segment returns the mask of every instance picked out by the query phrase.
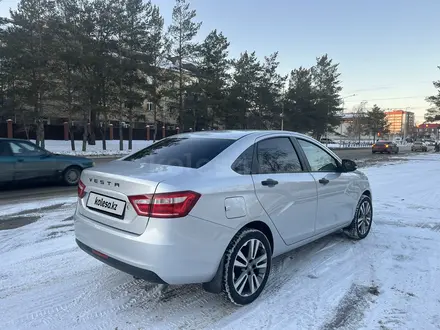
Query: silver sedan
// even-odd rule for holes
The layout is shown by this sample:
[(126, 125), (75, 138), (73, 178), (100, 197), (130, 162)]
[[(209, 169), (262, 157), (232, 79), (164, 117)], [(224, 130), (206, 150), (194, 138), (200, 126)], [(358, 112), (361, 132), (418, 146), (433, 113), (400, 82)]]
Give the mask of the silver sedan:
[(353, 161), (341, 159), (325, 146), (306, 135), (283, 131), (214, 131), (181, 134), (166, 138), (122, 159), (83, 171), (78, 188), (78, 202), (75, 214), (75, 232), (77, 244), (86, 252), (110, 266), (150, 282), (177, 285), (202, 282), (205, 290), (215, 293), (224, 292), (234, 304), (243, 305), (251, 303), (260, 295), (268, 280), (273, 258), (341, 229), (352, 239), (364, 239), (371, 229), (373, 213), (371, 188), (367, 176), (359, 171)]

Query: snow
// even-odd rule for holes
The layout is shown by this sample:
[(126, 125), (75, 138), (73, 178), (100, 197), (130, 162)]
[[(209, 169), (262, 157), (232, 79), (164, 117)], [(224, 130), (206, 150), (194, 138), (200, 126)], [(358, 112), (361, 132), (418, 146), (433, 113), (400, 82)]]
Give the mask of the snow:
[[(132, 150), (128, 150), (128, 141), (124, 141), (123, 150), (119, 150), (119, 140), (110, 140), (106, 141), (106, 150), (103, 150), (102, 145), (102, 141), (97, 141), (95, 145), (87, 145), (87, 149), (84, 153), (82, 150), (82, 141), (75, 141), (75, 151), (72, 151), (70, 141), (54, 140), (45, 140), (45, 149), (54, 153), (68, 155), (93, 157), (112, 156), (123, 156), (135, 152), (152, 144), (154, 141), (138, 140), (132, 140)], [(352, 142), (348, 141), (349, 142), (327, 144), (328, 147), (333, 149), (346, 148), (370, 148), (372, 143), (368, 142), (364, 142), (360, 146), (356, 141)]]
[(71, 141), (49, 140), (45, 140), (45, 149), (54, 153), (60, 154), (82, 156), (94, 157), (103, 156), (122, 156), (139, 150), (148, 146), (152, 144), (152, 141), (136, 140), (132, 140), (132, 148), (131, 152), (128, 148), (128, 141), (124, 141), (123, 146), (123, 151), (119, 150), (119, 140), (108, 140), (106, 143), (106, 150), (103, 150), (102, 145), (102, 141), (96, 141), (96, 145), (87, 145), (87, 149), (84, 153), (82, 150), (82, 141), (75, 141), (75, 151), (71, 150)]
[(0, 216), (4, 217), (17, 214), (24, 213), (32, 212), (37, 213), (56, 206), (60, 204), (68, 203), (72, 203), (76, 201), (76, 198), (67, 198), (63, 197), (61, 198), (47, 199), (39, 200), (34, 202), (14, 204), (7, 206), (2, 206), (0, 209)]
[(249, 306), (238, 308), (228, 302), (220, 296), (206, 293), (197, 285), (169, 287), (149, 284), (107, 266), (81, 251), (74, 242), (72, 213), (75, 207), (75, 200), (70, 198), (61, 203), (43, 204), (49, 207), (42, 211), (41, 205), (22, 203), (6, 210), (0, 209), (0, 223), (12, 217), (21, 218), (37, 214), (40, 218), (31, 224), (11, 230), (0, 230), (0, 324), (5, 329), (230, 329), (439, 329), (440, 323), (440, 242), (440, 195), (439, 154), (421, 154), (365, 168), (372, 184), (375, 217), (371, 233), (364, 241), (353, 241), (338, 233), (326, 237), (278, 258), (274, 262), (271, 276), (261, 297)]

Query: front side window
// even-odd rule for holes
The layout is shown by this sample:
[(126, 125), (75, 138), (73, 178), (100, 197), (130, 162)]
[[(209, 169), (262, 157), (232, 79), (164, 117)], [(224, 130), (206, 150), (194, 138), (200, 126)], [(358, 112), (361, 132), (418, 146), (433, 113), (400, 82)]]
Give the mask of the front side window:
[(299, 158), (289, 138), (285, 137), (281, 137), (279, 138), (272, 138), (258, 142), (257, 147), (257, 158), (259, 169), (258, 174), (282, 173), (287, 173), (302, 172), (302, 167)]
[(154, 144), (135, 153), (124, 159), (126, 161), (139, 161), (145, 163), (174, 166), (181, 167), (185, 167), (197, 169), (208, 163), (233, 143), (236, 141), (232, 139), (198, 138), (188, 138), (184, 137), (180, 138), (174, 137), (170, 137), (162, 140)]
[(33, 144), (25, 142), (13, 141), (14, 142), (9, 142), (10, 149), (11, 149), (13, 154), (17, 156), (40, 156), (46, 153), (43, 149), (42, 149)]
[(311, 172), (336, 172), (338, 169), (338, 165), (336, 160), (328, 153), (313, 143), (301, 139), (297, 139), (303, 150), (307, 158), (311, 168)]
[(0, 141), (0, 157), (7, 157), (12, 156), (12, 154), (8, 143), (3, 141)]

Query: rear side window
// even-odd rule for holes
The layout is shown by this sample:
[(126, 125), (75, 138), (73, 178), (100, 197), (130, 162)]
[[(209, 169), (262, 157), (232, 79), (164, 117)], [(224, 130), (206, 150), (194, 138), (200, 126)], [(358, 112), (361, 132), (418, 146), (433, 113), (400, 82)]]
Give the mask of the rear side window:
[(302, 172), (302, 167), (299, 158), (289, 138), (272, 138), (258, 142), (257, 147), (257, 159), (259, 167), (259, 174), (282, 173), (287, 173)]
[(195, 138), (167, 138), (137, 152), (124, 159), (126, 161), (139, 161), (146, 163), (192, 168), (197, 169), (208, 163), (219, 154), (236, 141), (232, 139)]
[(254, 144), (252, 146), (245, 150), (235, 161), (232, 165), (231, 168), (236, 172), (243, 175), (248, 175), (252, 173), (252, 164), (254, 148)]

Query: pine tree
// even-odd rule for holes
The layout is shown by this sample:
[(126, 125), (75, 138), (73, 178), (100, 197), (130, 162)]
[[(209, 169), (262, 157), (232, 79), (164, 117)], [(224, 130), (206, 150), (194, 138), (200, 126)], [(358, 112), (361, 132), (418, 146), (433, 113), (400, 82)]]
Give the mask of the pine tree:
[(44, 148), (44, 120), (47, 114), (46, 109), (48, 96), (54, 87), (53, 70), (51, 69), (53, 61), (54, 45), (52, 32), (48, 27), (50, 22), (54, 20), (54, 15), (55, 11), (53, 2), (46, 0), (21, 0), (16, 10), (11, 12), (11, 16), (10, 23), (2, 35), (3, 39), (3, 50), (4, 59), (11, 64), (14, 69), (15, 83), (14, 90), (18, 98), (22, 100), (23, 105), (21, 109), (25, 112), (25, 116), (36, 122), (37, 139), (36, 143)]
[(170, 89), (169, 82), (173, 77), (168, 68), (169, 61), (167, 57), (169, 53), (170, 42), (166, 37), (164, 31), (164, 20), (159, 11), (159, 7), (153, 5), (149, 24), (148, 45), (147, 55), (149, 56), (151, 63), (149, 70), (146, 88), (146, 99), (152, 102), (153, 120), (154, 127), (153, 140), (156, 140), (158, 128), (158, 118), (159, 112), (164, 118), (164, 103), (169, 96), (170, 98)]
[[(440, 120), (440, 80), (436, 80), (438, 81), (433, 81), (433, 85), (437, 90), (437, 95), (430, 96), (426, 98), (426, 101), (430, 103), (433, 106), (428, 109), (427, 110), (424, 117), (427, 122), (431, 122), (435, 121)], [(436, 68), (440, 69), (440, 65)]]
[(366, 133), (372, 135), (375, 142), (377, 134), (383, 135), (389, 133), (389, 124), (386, 118), (385, 112), (379, 107), (375, 104), (371, 110), (367, 111), (366, 116)]
[(316, 94), (316, 109), (313, 126), (313, 135), (318, 139), (330, 129), (340, 123), (341, 100), (340, 93), (342, 90), (341, 83), (339, 79), (340, 75), (338, 71), (339, 64), (334, 64), (327, 54), (316, 59), (317, 63), (312, 69), (313, 84)]
[(233, 61), (234, 72), (232, 76), (232, 84), (229, 95), (229, 104), (231, 111), (226, 118), (226, 128), (241, 128), (243, 129), (254, 128), (256, 124), (261, 122), (258, 111), (258, 89), (262, 75), (262, 67), (256, 56), (255, 52), (250, 53), (246, 52), (242, 53), (238, 59)]
[(129, 127), (129, 150), (132, 149), (134, 118), (133, 112), (135, 108), (140, 108), (145, 98), (145, 90), (147, 83), (147, 77), (150, 71), (151, 61), (148, 52), (150, 48), (149, 41), (149, 36), (153, 10), (154, 9), (151, 1), (144, 3), (143, 0), (126, 0), (125, 5), (126, 31), (123, 37), (124, 59), (124, 64), (126, 68), (124, 80), (124, 102), (128, 111)]
[(255, 128), (260, 128), (271, 129), (279, 126), (276, 119), (274, 123), (274, 118), (278, 119), (282, 112), (282, 106), (283, 88), (287, 78), (286, 76), (281, 76), (277, 71), (279, 64), (277, 51), (269, 56), (264, 58), (264, 62), (262, 65), (262, 73), (259, 85), (257, 89), (258, 97), (258, 104), (257, 108), (258, 116), (256, 119), (256, 123)]
[(56, 77), (60, 82), (53, 91), (53, 99), (60, 102), (66, 113), (68, 118), (69, 131), (72, 151), (75, 151), (73, 117), (79, 112), (79, 93), (82, 83), (79, 73), (81, 66), (81, 61), (78, 57), (80, 50), (79, 36), (80, 30), (81, 8), (78, 0), (64, 0), (58, 2), (58, 14), (56, 22), (56, 27), (52, 25), (55, 37), (55, 57)]
[(312, 85), (312, 74), (311, 69), (301, 67), (292, 71), (291, 70), (288, 88), (285, 98), (284, 109), (284, 116), (286, 129), (307, 133), (313, 130), (315, 123), (315, 118), (317, 110), (316, 107), (316, 92)]
[[(433, 81), (433, 85), (437, 90), (437, 95), (430, 96), (426, 98), (427, 99), (425, 100), (434, 106), (427, 110), (427, 112), (424, 118), (428, 121), (440, 120), (440, 80), (436, 80), (438, 81)], [(440, 69), (440, 65), (436, 68)]]
[(184, 113), (185, 109), (184, 104), (185, 93), (187, 89), (188, 82), (187, 73), (185, 69), (185, 64), (188, 64), (194, 61), (196, 53), (197, 46), (194, 40), (201, 26), (202, 22), (194, 22), (196, 15), (196, 11), (190, 8), (190, 3), (186, 0), (176, 0), (172, 15), (172, 22), (169, 28), (169, 35), (172, 45), (172, 50), (170, 56), (170, 58), (177, 68), (178, 72), (176, 97), (178, 101), (178, 122), (181, 128), (184, 129)]
[(231, 66), (231, 62), (228, 58), (228, 51), (229, 43), (227, 39), (222, 33), (218, 33), (217, 30), (213, 30), (204, 40), (199, 49), (200, 62), (199, 67), (199, 89), (202, 95), (201, 109), (202, 113), (200, 115), (206, 120), (201, 126), (211, 127), (223, 125), (227, 116), (228, 109), (227, 102), (228, 83), (230, 78), (229, 70)]

